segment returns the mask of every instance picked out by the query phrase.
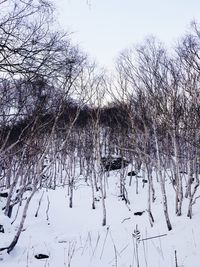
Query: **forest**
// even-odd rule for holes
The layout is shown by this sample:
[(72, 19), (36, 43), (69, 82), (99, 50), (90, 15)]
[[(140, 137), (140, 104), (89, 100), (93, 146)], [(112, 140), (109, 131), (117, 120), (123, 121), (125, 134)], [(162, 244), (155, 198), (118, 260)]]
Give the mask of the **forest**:
[[(62, 187), (66, 189), (68, 202), (64, 203), (72, 210), (76, 204), (75, 195), (78, 190), (79, 177), (83, 178), (81, 182), (88, 186), (89, 209), (95, 210), (98, 206), (97, 194), (101, 203), (100, 213), (101, 217), (100, 224), (106, 227), (108, 214), (107, 209), (108, 179), (110, 183), (114, 171), (118, 170), (118, 196), (125, 207), (131, 204), (130, 188), (134, 186), (137, 195), (140, 175), (147, 192), (146, 211), (150, 227), (154, 227), (155, 221), (153, 209), (157, 194), (161, 194), (162, 211), (165, 223), (162, 228), (167, 231), (173, 231), (173, 217), (193, 219), (193, 209), (199, 204), (200, 141), (200, 27), (194, 20), (191, 24), (190, 31), (184, 35), (170, 51), (155, 37), (148, 37), (142, 43), (123, 50), (116, 59), (115, 71), (111, 74), (90, 60), (87, 54), (81, 51), (79, 47), (74, 45), (68, 32), (60, 31), (55, 28), (54, 8), (49, 1), (29, 0), (0, 0), (0, 155), (0, 238), (2, 239), (5, 231), (2, 218), (6, 216), (14, 222), (18, 220), (18, 226), (8, 244), (0, 247), (0, 251), (10, 253), (20, 244), (20, 238), (23, 233), (31, 201), (42, 190), (56, 190)], [(173, 195), (173, 200), (168, 196), (169, 190)], [(38, 201), (38, 211), (42, 204)], [(129, 172), (127, 177), (127, 165)], [(178, 267), (175, 253), (175, 261)]]

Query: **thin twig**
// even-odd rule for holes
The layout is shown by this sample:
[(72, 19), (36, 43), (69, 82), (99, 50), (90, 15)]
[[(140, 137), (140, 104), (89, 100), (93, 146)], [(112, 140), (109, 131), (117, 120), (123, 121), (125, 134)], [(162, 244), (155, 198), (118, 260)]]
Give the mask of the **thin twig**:
[(156, 236), (143, 239), (139, 240), (142, 241), (143, 241), (157, 238), (167, 236), (167, 234), (162, 234), (164, 235), (160, 235)]

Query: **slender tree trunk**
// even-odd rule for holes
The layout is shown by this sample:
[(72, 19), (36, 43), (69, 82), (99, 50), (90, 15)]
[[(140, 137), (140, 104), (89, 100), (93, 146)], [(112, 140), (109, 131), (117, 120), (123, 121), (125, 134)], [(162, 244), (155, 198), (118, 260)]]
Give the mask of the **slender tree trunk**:
[(3, 250), (7, 249), (8, 254), (9, 253), (13, 250), (16, 245), (18, 241), (20, 236), (23, 229), (24, 223), (26, 218), (29, 205), (32, 198), (37, 190), (37, 188), (35, 187), (32, 192), (31, 194), (26, 201), (23, 211), (21, 221), (16, 234), (15, 235), (11, 243), (8, 247), (4, 248), (0, 248), (0, 251)]
[(171, 222), (170, 221), (168, 212), (168, 208), (166, 192), (165, 187), (165, 177), (163, 177), (161, 166), (161, 164), (159, 148), (157, 136), (155, 125), (154, 126), (154, 132), (156, 148), (157, 160), (158, 169), (159, 181), (161, 188), (162, 195), (163, 201), (163, 208), (166, 222), (168, 230), (172, 230)]
[(182, 176), (180, 175), (179, 164), (178, 150), (178, 146), (176, 138), (176, 135), (174, 131), (172, 135), (174, 150), (174, 170), (176, 186), (176, 212), (177, 216), (180, 216), (182, 212), (182, 207), (183, 195), (182, 180)]
[(153, 228), (154, 219), (152, 214), (151, 205), (151, 199), (153, 199), (155, 198), (151, 195), (155, 194), (153, 192), (155, 191), (152, 191), (153, 186), (152, 177), (152, 170), (148, 165), (147, 163), (146, 165), (147, 172), (148, 186), (148, 207), (147, 209), (149, 217), (150, 224)]
[(200, 184), (199, 177), (199, 162), (200, 164), (199, 157), (197, 160), (197, 155), (195, 155), (195, 167), (194, 165), (195, 173), (195, 184), (191, 193), (190, 199), (189, 200), (188, 211), (187, 215), (191, 220), (192, 216), (192, 208), (194, 197), (198, 188)]

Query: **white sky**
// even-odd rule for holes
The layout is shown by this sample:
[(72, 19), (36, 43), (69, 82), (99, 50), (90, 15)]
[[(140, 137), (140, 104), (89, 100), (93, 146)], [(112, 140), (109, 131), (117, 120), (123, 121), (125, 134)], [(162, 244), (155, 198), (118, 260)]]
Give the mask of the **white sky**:
[(194, 19), (200, 22), (200, 0), (90, 0), (91, 8), (87, 4), (87, 0), (53, 0), (57, 8), (59, 22), (63, 29), (73, 32), (72, 39), (76, 43), (78, 43), (81, 47), (85, 51), (101, 65), (110, 68), (113, 66), (113, 61), (121, 50), (142, 41), (147, 36), (151, 34), (156, 36), (167, 45), (172, 45), (176, 42), (177, 38), (184, 34), (189, 27), (190, 22)]

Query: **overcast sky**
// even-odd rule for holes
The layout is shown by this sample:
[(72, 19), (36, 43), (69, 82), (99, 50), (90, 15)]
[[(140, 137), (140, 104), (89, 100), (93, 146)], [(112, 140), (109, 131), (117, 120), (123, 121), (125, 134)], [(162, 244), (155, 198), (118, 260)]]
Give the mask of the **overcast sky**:
[(53, 0), (57, 8), (58, 17), (61, 27), (65, 30), (72, 32), (72, 40), (80, 45), (92, 58), (96, 59), (99, 64), (111, 68), (113, 65), (113, 61), (121, 50), (142, 41), (147, 36), (151, 34), (158, 37), (162, 41), (168, 45), (173, 45), (179, 37), (189, 29), (190, 22), (195, 19), (200, 22), (200, 0), (90, 0), (91, 6), (87, 6), (87, 0)]

